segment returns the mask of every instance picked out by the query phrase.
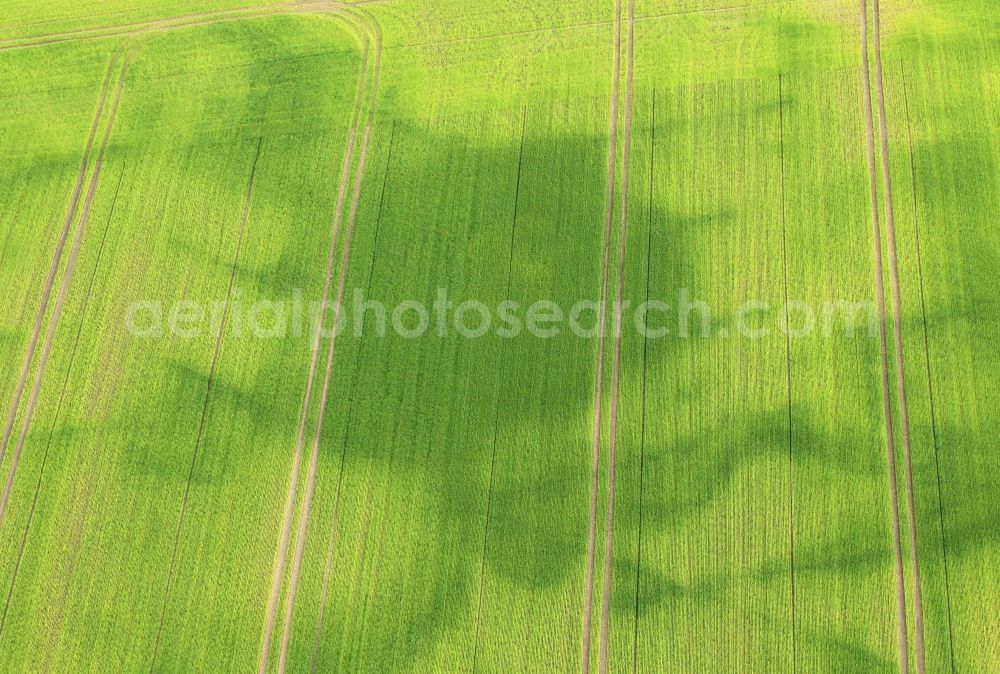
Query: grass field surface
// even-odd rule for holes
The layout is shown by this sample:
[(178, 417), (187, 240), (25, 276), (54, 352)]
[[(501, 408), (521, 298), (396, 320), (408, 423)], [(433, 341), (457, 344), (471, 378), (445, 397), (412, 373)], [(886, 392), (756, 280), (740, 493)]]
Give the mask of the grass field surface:
[(10, 2), (0, 9), (0, 596), (0, 672), (427, 672), (991, 672), (1000, 669), (1000, 460), (994, 439), (1000, 406), (996, 277), (1000, 269), (1000, 19), (987, 0), (607, 0), (571, 0), (147, 1)]

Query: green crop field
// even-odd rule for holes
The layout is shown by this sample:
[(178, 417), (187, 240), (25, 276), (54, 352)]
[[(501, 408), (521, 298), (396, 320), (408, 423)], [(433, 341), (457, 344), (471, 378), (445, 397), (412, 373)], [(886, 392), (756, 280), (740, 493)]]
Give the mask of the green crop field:
[(1000, 300), (1000, 16), (994, 0), (151, 0), (6, 0), (0, 17), (0, 672), (876, 672), (978, 674), (1000, 668)]

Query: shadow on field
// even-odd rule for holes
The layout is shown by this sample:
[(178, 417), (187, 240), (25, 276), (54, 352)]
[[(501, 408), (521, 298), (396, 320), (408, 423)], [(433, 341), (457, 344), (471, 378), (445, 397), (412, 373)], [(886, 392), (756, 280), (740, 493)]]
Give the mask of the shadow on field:
[[(13, 355), (14, 347), (20, 344), (24, 337), (21, 331), (14, 330), (0, 329), (0, 350), (6, 351), (10, 350)], [(8, 362), (8, 366), (12, 368), (15, 361), (13, 356)]]
[[(542, 656), (545, 646), (576, 652), (586, 562), (596, 341), (573, 337), (464, 340), (430, 335), (420, 339), (369, 339), (339, 353), (323, 446), (324, 466), (340, 464), (346, 498), (339, 525), (355, 534), (338, 544), (333, 576), (341, 602), (331, 602), (318, 659), (320, 668), (386, 672), (404, 662), (440, 659), (443, 668), (471, 662), (478, 632), (480, 650), (518, 648), (525, 657)], [(405, 160), (390, 167), (384, 216), (376, 223), (372, 203), (379, 189), (366, 191), (367, 208), (358, 224), (358, 250), (373, 252), (356, 260), (351, 279), (374, 278), (374, 288), (391, 298), (432, 300), (438, 285), (448, 285), (463, 297), (531, 302), (542, 297), (571, 302), (599, 296), (603, 239), (604, 145), (602, 138), (538, 132), (530, 121), (523, 146), (480, 147), (465, 136), (413, 128), (402, 131)], [(692, 414), (697, 407), (711, 410), (704, 421), (675, 428), (670, 417), (656, 420), (665, 431), (648, 442), (645, 450), (642, 536), (670, 543), (727, 497), (738, 498), (740, 473), (749, 467), (783, 472), (787, 453), (788, 412), (783, 401), (748, 418), (719, 407), (703, 390), (703, 380), (722, 348), (710, 338), (667, 338), (656, 345), (647, 373), (656, 373), (657, 410)], [(254, 435), (285, 436), (301, 403), (301, 390), (285, 383), (304, 374), (285, 370), (301, 340), (278, 341), (242, 383), (220, 375), (213, 382), (210, 419), (240, 420)], [(795, 461), (857, 480), (847, 488), (883, 483), (882, 450), (857, 458), (859, 444), (870, 450), (870, 420), (848, 421), (833, 431), (793, 403)], [(709, 605), (751, 584), (764, 593), (790, 576), (783, 559), (771, 558), (753, 568), (682, 582), (651, 565), (641, 568), (640, 614), (663, 611), (682, 602)], [(708, 266), (707, 247), (690, 241), (736, 218), (736, 202), (717, 205), (717, 213), (688, 215), (653, 205), (653, 227), (699, 233), (675, 237), (654, 271), (661, 288), (687, 287), (692, 269)], [(795, 557), (796, 576), (856, 577), (892, 568), (891, 542), (832, 536)], [(149, 389), (166, 408), (161, 427), (173, 429), (172, 411), (198, 408), (207, 386), (208, 369), (179, 358), (160, 363)], [(184, 484), (191, 450), (169, 433), (149, 433), (126, 459), (130, 471)], [(998, 540), (997, 508), (949, 503), (948, 553), (961, 556)], [(641, 421), (634, 402), (623, 406), (618, 488), (622, 504), (637, 503), (639, 464), (636, 429)], [(875, 653), (828, 635), (805, 635), (831, 662), (871, 672), (891, 667)], [(289, 239), (270, 272), (240, 267), (237, 274), (267, 292), (291, 292), (296, 277), (280, 273), (285, 264), (299, 268), (301, 242)], [(210, 486), (230, 464), (252, 464), (254, 452), (210, 440), (202, 450), (216, 468), (193, 474), (197, 483)], [(635, 605), (635, 587), (618, 583), (614, 596), (615, 620), (627, 621)], [(878, 390), (845, 376), (840, 394), (868, 400), (876, 411)], [(624, 505), (615, 527), (618, 540), (636, 540), (639, 520)], [(958, 427), (942, 429), (953, 445), (980, 452), (978, 436)], [(615, 577), (634, 578), (636, 561), (619, 546)], [(849, 513), (868, 531), (889, 525), (882, 513)], [(635, 382), (644, 376), (637, 358), (623, 359), (622, 382)], [(858, 359), (857, 343), (829, 346), (841, 363)], [(335, 472), (320, 470), (321, 498), (333, 499)], [(645, 265), (645, 242), (629, 247), (629, 270)], [(148, 415), (145, 400), (121, 411), (122, 419)], [(330, 525), (319, 521), (309, 533), (321, 541)], [(788, 630), (785, 616), (764, 616), (778, 630)], [(715, 326), (732, 328), (733, 316), (717, 316)], [(518, 194), (516, 227), (511, 231), (512, 208), (514, 191)], [(754, 363), (748, 346), (741, 366)], [(487, 189), (478, 176), (496, 180)]]
[[(588, 433), (593, 403), (594, 343), (583, 347), (559, 339), (515, 345), (503, 355), (499, 372), (479, 373), (473, 363), (476, 355), (497, 358), (496, 349), (433, 349), (410, 342), (400, 348), (423, 354), (415, 358), (428, 377), (451, 368), (466, 375), (470, 391), (499, 391), (500, 422), (488, 537), (482, 554), (496, 409), (491, 395), (474, 395), (468, 399), (415, 399), (412, 420), (441, 415), (449, 418), (439, 438), (427, 436), (411, 441), (424, 449), (405, 456), (362, 443), (350, 447), (348, 465), (359, 448), (376, 465), (375, 480), (389, 479), (388, 471), (401, 472), (398, 509), (414, 498), (423, 513), (411, 533), (419, 539), (406, 560), (391, 552), (395, 527), (379, 535), (391, 538), (383, 554), (393, 556), (391, 580), (384, 575), (368, 597), (368, 611), (383, 616), (354, 627), (361, 632), (334, 637), (335, 630), (350, 629), (347, 615), (335, 617), (321, 660), (374, 670), (391, 665), (391, 652), (402, 653), (408, 658), (429, 657), (449, 633), (465, 646), (458, 658), (471, 658), (473, 628), (480, 619), (483, 639), (533, 648), (519, 641), (517, 619), (545, 625), (547, 615), (559, 626), (576, 627), (585, 567), (590, 446)], [(643, 536), (670, 538), (733, 490), (736, 474), (748, 465), (779, 465), (787, 456), (787, 410), (781, 405), (750, 420), (726, 418), (724, 409), (715, 425), (647, 449), (643, 474), (664, 484), (684, 484), (694, 460), (698, 466), (697, 488), (689, 490), (648, 490), (643, 498)], [(856, 427), (849, 421), (835, 430), (810, 422), (809, 412), (793, 404), (795, 461), (806, 468), (812, 463), (883, 490), (884, 453), (868, 419)], [(680, 600), (710, 604), (750, 583), (766, 589), (790, 576), (787, 564), (773, 559), (755, 568), (715, 578), (700, 577), (686, 584), (645, 567), (639, 607), (644, 614)], [(797, 552), (795, 575), (848, 579), (885, 571), (887, 595), (891, 590), (892, 551), (888, 537), (846, 535)], [(551, 289), (552, 277), (544, 272), (560, 268), (558, 231), (548, 247), (518, 245), (526, 222), (543, 229), (550, 214), (520, 210), (515, 240), (514, 289), (526, 280), (538, 290)], [(823, 661), (866, 671), (881, 671), (895, 666), (876, 653), (841, 638), (804, 634), (803, 638)], [(960, 556), (996, 540), (996, 513), (957, 510), (948, 520), (965, 524), (948, 534), (948, 553)], [(658, 348), (659, 361), (649, 366), (672, 372), (692, 354), (711, 351), (710, 340), (666, 340)], [(699, 255), (674, 243), (662, 284), (681, 286), (684, 276), (670, 258), (698, 267)], [(651, 221), (693, 228), (728, 215), (722, 213), (691, 219), (655, 210)], [(627, 620), (634, 606), (634, 587), (616, 586), (614, 603), (619, 620)], [(850, 511), (867, 533), (888, 528), (887, 513)], [(878, 389), (868, 380), (839, 386), (858, 386), (839, 395), (860, 397), (878, 410)], [(698, 380), (681, 377), (664, 383), (689, 401), (699, 398)], [(591, 140), (558, 138), (559, 151), (593, 157)], [(635, 447), (619, 447), (619, 476), (638, 474)], [(848, 364), (873, 346), (850, 341), (831, 347)], [(594, 296), (600, 273), (594, 259), (581, 263), (589, 282), (579, 294)], [(615, 534), (626, 540), (636, 537), (634, 518), (621, 517)], [(634, 577), (634, 558), (615, 558), (616, 577)], [(591, 251), (599, 250), (600, 217), (587, 220)], [(375, 411), (369, 426), (391, 423), (401, 409)], [(485, 163), (509, 161), (513, 148), (475, 159)], [(385, 374), (386, 381), (406, 381), (413, 371), (402, 369)], [(626, 362), (622, 381), (638, 379), (642, 374)], [(621, 499), (634, 498), (635, 484), (621, 484)], [(631, 249), (629, 265), (641, 265), (642, 249)], [(480, 568), (486, 569), (485, 596), (479, 595)], [(776, 629), (788, 630), (787, 619), (771, 616)], [(856, 454), (862, 442), (870, 450), (861, 461)], [(716, 325), (731, 326), (732, 317), (720, 317)], [(545, 152), (527, 145), (526, 157)], [(637, 418), (622, 417), (622, 425), (637, 424)], [(712, 441), (715, 435), (727, 437), (725, 445)], [(558, 633), (573, 643), (577, 633)], [(433, 141), (445, 147), (453, 142), (446, 138)], [(559, 192), (558, 178), (548, 189)]]
[[(361, 578), (365, 617), (356, 617), (361, 605), (340, 606), (327, 620), (320, 664), (375, 671), (422, 658), (471, 661), (477, 628), (482, 652), (516, 643), (524, 657), (543, 658), (537, 629), (561, 642), (553, 648), (576, 650), (585, 570), (596, 342), (563, 335), (547, 341), (524, 336), (509, 343), (488, 338), (466, 344), (457, 339), (388, 340), (367, 350), (360, 384), (369, 400), (383, 402), (355, 424), (347, 451), (345, 490), (356, 490), (372, 479), (386, 497), (371, 526), (385, 547), (341, 553), (345, 570), (358, 563), (355, 555), (382, 555), (364, 563), (377, 579)], [(598, 297), (604, 184), (600, 169), (600, 140), (565, 136), (536, 139), (528, 129), (510, 282), (514, 299)], [(738, 471), (757, 462), (779, 466), (787, 454), (787, 413), (783, 404), (752, 420), (727, 418), (725, 409), (697, 431), (647, 448), (643, 473), (661, 484), (684, 484), (695, 462), (699, 471), (690, 490), (648, 489), (644, 496), (643, 537), (669, 537), (727, 495)], [(742, 577), (700, 578), (689, 586), (651, 570), (639, 606), (645, 613), (681, 599), (708, 603), (733, 590), (737, 580), (765, 585), (788, 574), (775, 564)], [(833, 461), (833, 470), (869, 481), (882, 480), (877, 463), (850, 459), (859, 432), (847, 425), (832, 436), (827, 429), (802, 423), (796, 427), (796, 450), (802, 461)], [(416, 223), (384, 219), (381, 224), (379, 247), (410, 246), (418, 257), (425, 248), (458, 256), (472, 234), (428, 219), (425, 230), (418, 211)], [(476, 148), (463, 139), (429, 136), (418, 143), (441, 167), (467, 162), (488, 175), (508, 175), (519, 148)], [(802, 573), (852, 574), (864, 565), (891, 562), (886, 549), (837, 558), (832, 547), (801, 560)], [(693, 356), (719, 350), (710, 338), (660, 341), (650, 369), (671, 373)], [(430, 211), (447, 212), (463, 178), (440, 176), (426, 185), (391, 187), (388, 199), (413, 204), (411, 193), (426, 190)], [(657, 284), (684, 288), (687, 271), (706, 263), (704, 250), (685, 249), (674, 240)], [(722, 205), (718, 213), (688, 216), (653, 208), (652, 221), (668, 228), (705, 231), (735, 218), (736, 208)], [(597, 198), (587, 200), (571, 230), (555, 206), (570, 182), (586, 184)], [(697, 374), (662, 380), (660, 394), (691, 402), (701, 396)], [(496, 295), (496, 291), (467, 284), (477, 265), (496, 266), (506, 258), (497, 250), (498, 260), (469, 259), (456, 275), (471, 297)], [(402, 270), (376, 256), (376, 278), (403, 278), (427, 258), (413, 257)], [(637, 475), (638, 452), (623, 439), (618, 460), (619, 476)], [(614, 596), (616, 612), (624, 620), (632, 609), (635, 589), (622, 584)], [(552, 157), (571, 157), (586, 174), (544, 171), (544, 162)], [(616, 536), (635, 539), (637, 520), (625, 511), (616, 522)], [(425, 298), (438, 281), (429, 274), (403, 293)], [(642, 378), (634, 360), (623, 361), (623, 382)], [(616, 575), (634, 576), (633, 560), (616, 558)], [(629, 266), (643, 266), (645, 245), (630, 248)], [(621, 500), (635, 500), (636, 483), (620, 482)], [(624, 408), (622, 427), (638, 426), (635, 408)], [(505, 263), (484, 282), (505, 284)], [(462, 148), (437, 157), (433, 148)], [(343, 511), (340, 520), (349, 523), (359, 515)], [(731, 325), (732, 317), (721, 316), (715, 325)], [(489, 529), (483, 545), (489, 499)]]

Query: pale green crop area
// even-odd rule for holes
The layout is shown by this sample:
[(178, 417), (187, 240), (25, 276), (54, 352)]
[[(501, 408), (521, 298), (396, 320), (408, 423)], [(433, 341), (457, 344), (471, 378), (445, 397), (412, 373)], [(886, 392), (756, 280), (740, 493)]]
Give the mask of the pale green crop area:
[[(628, 0), (376, 0), (351, 3), (145, 0), (7, 1), (0, 10), (0, 559), (0, 672), (688, 672), (990, 672), (1000, 670), (1000, 356), (1000, 227), (1000, 19), (991, 0), (882, 0), (879, 19), (852, 0), (634, 0), (634, 23)], [(443, 289), (453, 302), (591, 304), (581, 323), (595, 325), (604, 302), (607, 335), (460, 335), (432, 323), (421, 337), (378, 330), (378, 312), (362, 315), (363, 334), (324, 332), (315, 349), (311, 327), (250, 330), (295, 301), (336, 300), (342, 288), (348, 324), (356, 294), (390, 307), (433, 304)], [(782, 331), (830, 302), (872, 307), (871, 324)], [(655, 299), (671, 305), (649, 317), (666, 335), (611, 327), (617, 295), (634, 307)], [(181, 305), (204, 307), (213, 325), (190, 334), (158, 329), (155, 317)], [(710, 308), (711, 328), (676, 307), (679, 291)], [(879, 339), (878, 286), (885, 290), (885, 341)], [(868, 160), (866, 96), (871, 95), (873, 158)]]

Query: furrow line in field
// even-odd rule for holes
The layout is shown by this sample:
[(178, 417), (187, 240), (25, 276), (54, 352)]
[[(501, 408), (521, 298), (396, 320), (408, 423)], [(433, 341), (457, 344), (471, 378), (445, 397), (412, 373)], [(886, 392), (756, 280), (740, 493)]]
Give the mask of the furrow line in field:
[[(352, 397), (345, 429), (345, 437), (341, 453), (340, 470), (328, 542), (318, 617), (311, 658), (310, 672), (315, 672), (324, 622), (335, 551), (338, 538), (338, 524), (344, 477), (343, 472), (353, 424), (355, 409), (355, 399), (363, 361), (362, 356), (365, 341), (363, 335), (353, 375), (351, 390)], [(395, 120), (391, 128), (386, 170), (383, 181), (378, 212), (375, 225), (372, 257), (370, 265), (366, 296), (370, 296), (378, 257), (378, 245), (393, 151), (397, 125)]]
[[(794, 484), (793, 431), (792, 400), (792, 371), (791, 338), (786, 329), (785, 343), (787, 417), (788, 487), (789, 537), (790, 605), (791, 625), (792, 667), (793, 673), (797, 668), (796, 600), (795, 587), (795, 541)], [(789, 286), (787, 238), (785, 154), (783, 92), (783, 75), (779, 74), (778, 82), (779, 104), (780, 181), (782, 240), (783, 286), (785, 304), (784, 321), (788, 326)]]
[(895, 469), (896, 463), (890, 383), (883, 257), (879, 213), (871, 82), (869, 66), (867, 0), (860, 0), (863, 98), (866, 127), (867, 157), (869, 172), (869, 184), (872, 214), (875, 283), (879, 316), (879, 325), (882, 395), (885, 420), (889, 493), (892, 516), (892, 531), (894, 548), (898, 633), (901, 674), (909, 674), (909, 662), (905, 586), (902, 553), (898, 487)]
[[(167, 32), (175, 29), (211, 25), (229, 20), (237, 20), (285, 14), (291, 14), (342, 15), (345, 6), (339, 3), (328, 2), (311, 4), (307, 3), (299, 4), (289, 8), (282, 7), (274, 8), (256, 15), (231, 17), (225, 14), (221, 16), (217, 14), (204, 14), (208, 17), (217, 16), (214, 20), (199, 21), (181, 25), (165, 26), (155, 22), (153, 25), (145, 24), (136, 25), (136, 30), (121, 33), (125, 35), (139, 35), (156, 32)], [(328, 295), (329, 286), (332, 275), (332, 267), (338, 234), (340, 221), (346, 195), (347, 184), (345, 181), (349, 173), (350, 160), (353, 155), (358, 121), (363, 103), (363, 93), (367, 71), (367, 44), (366, 44), (364, 60), (361, 71), (361, 77), (357, 95), (357, 101), (348, 145), (341, 182), (341, 193), (338, 199), (337, 213), (335, 217), (335, 230), (331, 241), (329, 257), (329, 265), (324, 293), (324, 306)], [(59, 253), (61, 253), (68, 235), (68, 228), (72, 221), (79, 202), (79, 194), (82, 188), (84, 173), (89, 160), (89, 154), (105, 104), (110, 84), (111, 74), (114, 70), (115, 60), (109, 67), (105, 83), (99, 102), (99, 107), (90, 136), (77, 187), (74, 193), (73, 201), (70, 212), (67, 216), (67, 227), (59, 246)], [(95, 166), (94, 176), (90, 191), (84, 205), (80, 228), (73, 250), (78, 250), (80, 237), (92, 202), (103, 157), (120, 101), (124, 79), (124, 75), (131, 56), (129, 57), (124, 65), (116, 94), (114, 107), (99, 158)], [(11, 478), (16, 465), (16, 460), (12, 468), (12, 474), (8, 478), (8, 484), (4, 494), (3, 506), (0, 506), (0, 522), (9, 495)], [(313, 350), (314, 356), (314, 362), (310, 370), (310, 380), (308, 390), (311, 390), (315, 371), (315, 359), (318, 353), (318, 346), (319, 332), (317, 332), (317, 342)], [(58, 256), (53, 262), (52, 273), (46, 293), (46, 300), (54, 281), (55, 272), (58, 268)], [(309, 395), (307, 391), (307, 402), (303, 412), (301, 435), (304, 431), (305, 419), (307, 415)], [(64, 288), (68, 283), (68, 279), (71, 275), (72, 263), (69, 263), (64, 278)], [(13, 419), (16, 414), (17, 404), (12, 406), (13, 411), (9, 425), (13, 427)], [(26, 359), (25, 376), (30, 366), (30, 358)], [(54, 331), (54, 321), (50, 326), (50, 333)], [(301, 450), (300, 448), (298, 464), (301, 464)], [(44, 311), (40, 310), (39, 319), (44, 315)], [(0, 47), (1, 52), (11, 47)], [(47, 360), (47, 349), (42, 359)], [(276, 577), (280, 580), (281, 574), (277, 572)], [(116, 52), (115, 59), (116, 61), (120, 53)], [(17, 453), (19, 457), (20, 451), (20, 445)], [(277, 589), (280, 593), (280, 582)], [(74, 255), (70, 260), (76, 260)], [(284, 550), (287, 552), (287, 543)], [(34, 404), (29, 408), (33, 410)], [(38, 46), (36, 45), (23, 45), (27, 46)], [(374, 105), (371, 112), (374, 113)], [(319, 328), (323, 325), (321, 321)], [(23, 441), (18, 444), (23, 445)], [(5, 439), (4, 446), (7, 444)]]
[[(479, 584), (474, 635), (472, 673), (476, 672), (478, 665), (479, 641), (485, 590), (486, 569), (489, 531), (492, 515), (496, 460), (498, 448), (500, 425), (500, 415), (502, 388), (498, 386), (497, 401), (487, 494), (483, 542), (481, 552)], [(522, 111), (521, 134), (519, 149), (517, 175), (516, 179), (511, 233), (509, 245), (509, 252), (505, 301), (510, 301), (512, 289), (513, 271), (513, 258), (521, 181), (522, 175), (527, 113), (527, 106)]]
[(917, 178), (913, 147), (912, 128), (908, 99), (905, 71), (902, 62), (900, 68), (900, 76), (907, 122), (907, 132), (914, 219), (914, 230), (922, 324), (924, 355), (928, 388), (929, 405), (934, 451), (935, 474), (939, 509), (939, 522), (941, 538), (949, 637), (949, 654), (952, 672), (957, 672), (957, 665), (955, 661), (951, 593), (947, 538), (944, 521), (944, 503), (940, 472), (938, 428), (930, 353), (928, 320), (924, 284), (923, 264), (916, 188)]
[(633, 107), (634, 81), (635, 0), (628, 0), (628, 27), (625, 104), (623, 140), (623, 160), (619, 211), (620, 223), (618, 241), (617, 292), (613, 321), (614, 339), (611, 385), (611, 406), (610, 411), (608, 489), (605, 536), (605, 552), (602, 591), (601, 627), (599, 649), (599, 665), (601, 674), (607, 674), (609, 666), (610, 628), (610, 610), (612, 587), (617, 448), (620, 399), (620, 377), (623, 307), (626, 264), (626, 248)]
[[(337, 336), (336, 332), (331, 336), (327, 354), (327, 363), (318, 411), (316, 428), (314, 432), (302, 509), (297, 533), (295, 554), (292, 563), (279, 657), (278, 672), (283, 673), (286, 667), (291, 633), (291, 625), (308, 530), (308, 523), (314, 498), (320, 444), (335, 359)], [(334, 326), (338, 321), (346, 285), (346, 279), (350, 250), (353, 238), (355, 219), (362, 183), (360, 179), (355, 182), (356, 186), (341, 264), (341, 273), (335, 311)], [(363, 172), (368, 152), (371, 126), (369, 123), (362, 142), (359, 166), (359, 175)]]
[[(95, 117), (86, 146), (80, 171), (44, 290), (42, 300), (11, 407), (0, 449), (0, 463), (2, 463), (9, 443), (40, 335), (45, 313), (71, 227), (79, 206), (87, 166), (106, 103), (114, 70), (122, 56), (122, 46), (113, 55), (102, 88)], [(134, 53), (126, 55), (116, 93), (114, 108), (99, 155), (99, 162), (103, 157), (121, 97), (125, 73)], [(338, 14), (341, 6), (335, 2), (324, 5), (306, 4), (294, 7), (286, 13), (319, 14)], [(0, 526), (6, 510), (10, 488), (24, 442), (23, 437), (19, 443), (3, 495), (0, 499)], [(90, 190), (85, 200), (77, 237), (81, 237), (86, 217), (95, 192), (100, 163), (96, 163)], [(174, 28), (212, 25), (228, 19), (223, 18), (161, 29), (154, 27), (146, 27), (129, 34), (137, 36)], [(34, 408), (32, 403), (27, 413), (22, 435), (26, 434)], [(36, 379), (39, 386), (45, 365), (41, 365)], [(63, 278), (70, 272), (72, 267), (68, 264)], [(281, 8), (267, 15), (283, 13)], [(54, 331), (54, 325), (50, 322), (50, 329)], [(78, 240), (73, 243), (78, 249)]]
[(268, 604), (262, 634), (262, 642), (258, 668), (259, 674), (266, 674), (272, 638), (277, 616), (297, 497), (297, 490), (303, 456), (306, 431), (319, 359), (322, 334), (336, 258), (336, 252), (357, 138), (357, 129), (364, 102), (364, 91), (367, 80), (369, 64), (369, 41), (363, 39), (363, 53), (353, 115), (340, 176), (337, 200), (332, 222), (331, 235), (319, 316), (311, 346), (311, 355), (292, 464), (290, 469), (282, 522), (273, 564)]
[[(211, 25), (231, 20), (237, 20), (283, 14), (339, 14), (342, 6), (337, 3), (315, 4), (304, 3), (287, 10), (283, 8), (276, 8), (257, 15), (243, 16), (231, 16), (225, 13), (221, 15), (205, 14), (206, 17), (217, 17), (213, 19), (171, 26), (164, 26), (159, 23), (140, 25), (137, 30), (128, 32), (129, 35), (140, 35), (155, 32), (168, 31), (180, 28), (194, 27)], [(349, 157), (353, 150), (355, 136), (365, 82), (364, 78), (367, 72), (366, 68), (367, 60), (367, 46), (366, 46), (364, 63), (362, 70), (358, 93), (358, 102), (356, 106), (349, 144)], [(343, 204), (346, 193), (346, 184), (342, 175), (342, 185), (341, 194), (338, 200), (338, 209), (337, 224), (339, 227), (339, 215), (343, 208)], [(333, 270), (329, 269), (327, 279), (327, 286), (324, 291), (324, 304), (328, 296), (329, 281)], [(336, 232), (331, 243), (330, 260), (332, 265), (333, 253), (337, 238)], [(158, 631), (156, 644), (154, 648), (154, 667), (161, 632)], [(118, 99), (120, 100), (122, 81), (119, 85), (116, 101), (116, 111)], [(349, 159), (345, 158), (344, 174), (346, 175), (349, 165)], [(186, 489), (182, 510), (182, 523), (184, 507), (189, 493)], [(8, 490), (5, 490), (4, 505), (6, 504), (7, 493), (10, 489), (8, 484)], [(2, 520), (3, 506), (0, 506), (0, 520)], [(160, 630), (162, 629), (164, 619), (161, 615)], [(172, 568), (176, 559), (172, 557), (171, 566)], [(318, 343), (314, 351), (314, 357), (318, 350)], [(174, 555), (176, 555), (176, 548), (177, 542), (175, 541)], [(308, 411), (304, 409), (304, 416)], [(314, 366), (311, 375), (315, 372)], [(189, 480), (188, 489), (191, 485)]]
[[(303, 502), (299, 523), (295, 553), (292, 563), (281, 644), (279, 652), (278, 673), (283, 674), (286, 667), (291, 634), (291, 626), (308, 531), (308, 524), (314, 496), (320, 444), (335, 360), (338, 333), (335, 329), (331, 336), (327, 354), (327, 363), (314, 434)], [(375, 62), (371, 90), (370, 108), (367, 112), (367, 122), (361, 146), (341, 260), (337, 297), (334, 307), (334, 326), (338, 324), (347, 282), (351, 250), (366, 168), (378, 97), (381, 73), (382, 49), (382, 39), (377, 27), (365, 26), (370, 31), (375, 51)]]
[[(644, 474), (646, 442), (648, 363), (648, 330), (643, 337), (641, 396), (641, 412), (640, 445), (637, 542), (633, 638), (633, 674), (638, 673), (638, 661), (641, 585)], [(655, 164), (656, 108), (656, 91), (655, 86), (652, 90), (652, 99), (649, 182), (648, 187), (648, 208), (645, 295), (644, 302), (648, 305), (650, 299), (652, 246), (653, 212)]]
[(124, 166), (116, 189), (110, 213), (105, 227), (94, 268), (88, 286), (66, 373), (58, 400), (55, 417), (46, 442), (46, 447), (43, 453), (38, 477), (9, 587), (6, 597), (2, 616), (0, 616), (0, 635), (2, 635), (32, 526), (44, 478), (47, 461), (53, 442), (57, 422), (61, 414), (69, 387), (83, 329), (86, 324), (85, 317), (90, 304), (97, 275), (103, 256), (107, 236), (116, 207), (124, 175)]
[[(115, 94), (100, 148), (96, 157), (88, 191), (84, 198), (79, 221), (46, 333), (36, 370), (31, 392), (25, 409), (19, 436), (11, 461), (7, 478), (0, 501), (0, 525), (3, 520), (9, 500), (20, 459), (36, 407), (56, 331), (74, 273), (76, 262), (85, 232), (107, 149), (117, 116), (129, 60), (126, 56), (120, 73)], [(51, 287), (45, 291), (48, 296)]]
[(171, 558), (168, 568), (163, 604), (154, 643), (150, 671), (155, 671), (163, 629), (168, 611), (172, 587), (175, 576), (181, 537), (190, 498), (191, 487), (204, 436), (213, 386), (215, 382), (229, 315), (235, 283), (250, 218), (255, 181), (264, 138), (259, 138), (252, 165), (240, 221), (240, 227), (219, 328), (213, 351), (194, 448), (192, 454), (172, 549)]
[(593, 592), (596, 558), (596, 545), (598, 502), (600, 483), (600, 453), (603, 425), (602, 421), (604, 353), (606, 336), (608, 283), (614, 202), (619, 108), (621, 57), (621, 28), (622, 0), (616, 0), (616, 13), (609, 137), (602, 274), (600, 289), (599, 334), (596, 367), (592, 445), (592, 460), (587, 562), (582, 634), (582, 673), (588, 674), (590, 670)]
[(915, 645), (918, 674), (925, 674), (924, 620), (919, 561), (911, 443), (904, 356), (900, 277), (896, 236), (889, 150), (888, 129), (881, 50), (880, 0), (874, 0), (874, 20), (875, 64), (881, 147), (881, 162), (884, 191), (894, 330), (897, 383), (904, 454), (905, 481), (908, 510), (909, 538), (913, 579)]
[(6, 421), (3, 438), (0, 442), (0, 465), (2, 465), (16, 421), (17, 412), (25, 389), (40, 336), (46, 312), (65, 247), (80, 201), (93, 147), (104, 111), (112, 80), (121, 53), (116, 51), (111, 60), (99, 95), (97, 108), (85, 147), (77, 178), (53, 257), (48, 276), (42, 294), (32, 333)]

